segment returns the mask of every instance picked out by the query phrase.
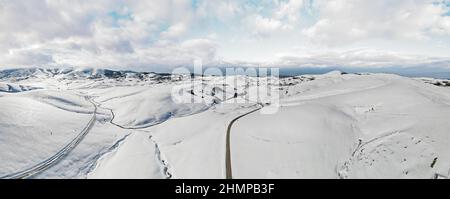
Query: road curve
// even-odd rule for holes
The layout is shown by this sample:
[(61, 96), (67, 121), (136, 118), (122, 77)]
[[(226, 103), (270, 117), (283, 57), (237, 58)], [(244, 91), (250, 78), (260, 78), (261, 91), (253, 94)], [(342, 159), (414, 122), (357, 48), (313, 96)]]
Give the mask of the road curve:
[(92, 103), (97, 106), (96, 107), (108, 110), (111, 114), (112, 117), (111, 118), (109, 122), (111, 124), (119, 128), (127, 130), (136, 130), (149, 128), (160, 124), (166, 121), (166, 120), (155, 123), (148, 126), (140, 127), (126, 127), (121, 125), (114, 122), (115, 117), (116, 117), (114, 112), (111, 108), (103, 107), (101, 103), (98, 102), (93, 99), (91, 99), (91, 103)]
[(92, 101), (89, 97), (85, 97), (90, 103), (94, 105), (94, 112), (91, 119), (81, 132), (68, 144), (63, 148), (51, 157), (40, 163), (34, 166), (19, 172), (0, 177), (0, 179), (22, 179), (29, 178), (38, 174), (44, 171), (53, 166), (67, 156), (83, 139), (89, 132), (94, 125), (96, 120), (97, 108), (96, 104), (92, 102)]
[(230, 144), (230, 140), (231, 128), (234, 123), (241, 118), (246, 116), (259, 110), (264, 106), (262, 104), (258, 104), (259, 106), (259, 107), (253, 110), (239, 116), (233, 119), (229, 124), (227, 128), (226, 149), (226, 179), (233, 179), (232, 172), (231, 150)]

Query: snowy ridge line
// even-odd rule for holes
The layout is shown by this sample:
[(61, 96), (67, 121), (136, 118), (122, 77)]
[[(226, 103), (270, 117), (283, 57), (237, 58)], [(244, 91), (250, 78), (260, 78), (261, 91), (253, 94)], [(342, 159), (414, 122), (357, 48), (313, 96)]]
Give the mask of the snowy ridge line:
[(313, 95), (302, 95), (302, 97), (294, 99), (289, 100), (289, 99), (285, 101), (285, 103), (281, 105), (281, 107), (285, 107), (294, 106), (300, 105), (308, 101), (314, 100), (331, 97), (343, 95), (352, 94), (371, 90), (376, 89), (383, 87), (389, 86), (393, 82), (386, 82), (381, 84), (365, 88), (352, 90), (346, 90), (339, 92), (335, 92), (337, 91), (332, 92), (328, 91)]
[(347, 173), (349, 171), (349, 167), (355, 157), (356, 153), (362, 149), (365, 146), (372, 143), (385, 138), (402, 133), (402, 131), (393, 131), (383, 135), (373, 138), (365, 142), (362, 142), (362, 139), (359, 139), (359, 142), (357, 146), (353, 152), (352, 153), (350, 158), (346, 161), (344, 163), (341, 167), (340, 170), (337, 171), (337, 174), (340, 179), (346, 179), (348, 178)]
[(89, 174), (90, 173), (96, 168), (103, 157), (105, 155), (112, 152), (116, 151), (125, 140), (127, 137), (131, 135), (131, 133), (128, 133), (123, 137), (116, 141), (114, 145), (110, 147), (105, 151), (96, 155), (96, 156), (91, 159), (93, 160), (91, 164), (87, 166), (87, 171), (85, 174), (84, 178), (87, 178)]
[[(374, 142), (383, 138), (384, 138), (397, 134), (401, 133), (401, 131), (394, 131), (380, 136), (378, 137), (376, 137), (368, 141), (363, 143), (361, 142), (358, 145), (354, 151), (353, 150), (352, 157), (354, 157), (356, 153), (356, 152), (366, 145)], [(363, 140), (359, 140), (361, 141)]]
[(162, 153), (157, 142), (153, 139), (152, 140), (152, 136), (150, 136), (149, 139), (154, 143), (155, 147), (155, 153), (156, 159), (158, 162), (160, 166), (160, 168), (166, 178), (166, 179), (170, 179), (174, 177), (173, 173), (169, 164), (165, 157)]
[[(165, 122), (165, 120), (163, 121), (158, 122), (150, 125), (149, 126), (137, 127), (126, 127), (121, 125), (114, 122), (115, 116), (115, 114), (112, 109), (104, 107), (101, 107), (101, 108), (109, 110), (112, 116), (112, 117), (110, 121), (111, 124), (122, 129), (129, 130), (136, 130), (143, 129), (158, 125), (164, 122)], [(100, 103), (99, 106), (101, 106)]]
[(109, 110), (112, 116), (111, 120), (109, 122), (113, 125), (122, 129), (129, 130), (139, 130), (149, 128), (163, 123), (172, 118), (178, 118), (185, 117), (200, 113), (207, 110), (212, 107), (212, 106), (200, 111), (190, 114), (182, 115), (177, 117), (173, 117), (172, 113), (169, 114), (171, 114), (167, 119), (159, 121), (156, 123), (150, 124), (145, 126), (131, 127), (126, 127), (122, 125), (118, 124), (114, 122), (115, 116), (115, 114), (111, 108), (109, 108), (101, 106), (101, 103), (99, 103), (92, 99), (92, 102), (96, 104), (99, 107), (103, 109)]
[(90, 103), (94, 105), (94, 111), (93, 115), (91, 119), (81, 132), (68, 144), (54, 155), (46, 160), (34, 166), (29, 168), (22, 171), (7, 175), (0, 177), (0, 179), (22, 179), (29, 178), (38, 174), (53, 166), (60, 161), (70, 153), (83, 139), (90, 131), (94, 125), (96, 120), (97, 108), (96, 104), (92, 102), (89, 97), (85, 97)]
[(123, 95), (112, 97), (101, 100), (104, 102), (116, 99), (124, 98), (132, 96), (140, 93), (141, 91), (142, 90), (130, 93)]

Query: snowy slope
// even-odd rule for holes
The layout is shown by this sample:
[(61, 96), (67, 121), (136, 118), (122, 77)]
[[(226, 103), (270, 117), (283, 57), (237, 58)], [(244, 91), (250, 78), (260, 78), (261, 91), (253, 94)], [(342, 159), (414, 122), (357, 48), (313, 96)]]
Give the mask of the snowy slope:
[(97, 90), (95, 91), (103, 93), (95, 100), (103, 105), (101, 106), (110, 109), (115, 113), (114, 123), (127, 128), (145, 128), (165, 121), (170, 118), (183, 116), (202, 111), (208, 108), (208, 104), (177, 104), (173, 102), (171, 95), (171, 85), (162, 85), (147, 86), (121, 87), (109, 88), (104, 91)]
[[(450, 139), (448, 117), (450, 113), (450, 89), (443, 87), (438, 87), (416, 80), (388, 74), (346, 75), (336, 72), (328, 74), (285, 79), (281, 81), (283, 92), (279, 111), (275, 114), (262, 114), (256, 112), (237, 120), (231, 128), (231, 151), (233, 178), (437, 178), (448, 178), (450, 166)], [(170, 120), (162, 124), (147, 129), (158, 146), (169, 172), (173, 178), (224, 178), (226, 173), (225, 162), (225, 143), (227, 126), (235, 118), (257, 107), (249, 101), (248, 105), (226, 104), (217, 105), (212, 109), (195, 115)], [(133, 149), (129, 154), (135, 154), (141, 149)], [(131, 164), (121, 160), (117, 165)], [(104, 164), (115, 162), (106, 160)], [(123, 154), (118, 157), (127, 157)]]
[(35, 87), (24, 85), (19, 85), (11, 83), (8, 83), (10, 84), (0, 82), (0, 92), (14, 93), (33, 90), (37, 89), (41, 89), (39, 87)]
[[(77, 146), (66, 156), (47, 169), (32, 178), (84, 178), (98, 168), (103, 168), (106, 164), (100, 164), (100, 159), (105, 159), (104, 155), (111, 153), (122, 147), (122, 143), (129, 134), (131, 138), (138, 137), (133, 134), (142, 131), (125, 129), (144, 128), (164, 121), (170, 118), (184, 116), (208, 109), (211, 105), (205, 104), (174, 104), (170, 97), (171, 83), (167, 76), (158, 74), (86, 69), (15, 69), (17, 70), (0, 71), (1, 80), (6, 92), (0, 92), (0, 98), (2, 109), (0, 120), (0, 157), (2, 161), (0, 168), (0, 176), (4, 176), (30, 168), (41, 163), (59, 152), (85, 128), (92, 116), (94, 109), (93, 102), (97, 107), (97, 117), (93, 126)], [(163, 172), (161, 161), (154, 158), (142, 166), (154, 165), (155, 171), (153, 176), (138, 174), (143, 178), (159, 178)], [(148, 150), (154, 150), (151, 155), (155, 157), (156, 145), (147, 145)], [(94, 176), (108, 177), (104, 172)], [(147, 146), (145, 142), (135, 147)], [(126, 154), (127, 149), (122, 151), (118, 154)], [(39, 90), (30, 89), (39, 86)], [(113, 171), (109, 169), (107, 173)]]
[(141, 132), (137, 132), (126, 137), (125, 137), (123, 141), (117, 144), (116, 149), (104, 155), (97, 161), (99, 162), (87, 176), (89, 178), (98, 178), (103, 179), (107, 178), (144, 179), (160, 179), (168, 177), (165, 172), (163, 163), (161, 161), (158, 149), (154, 142), (150, 138), (148, 133)]
[[(68, 109), (79, 109), (80, 107), (73, 107), (72, 104), (79, 103), (83, 99), (73, 95), (69, 98), (65, 98), (60, 95), (56, 96), (52, 93), (39, 91), (31, 93), (3, 95), (0, 99), (0, 103), (2, 107), (0, 113), (0, 176), (27, 168), (44, 160), (61, 149), (75, 137), (85, 126), (91, 118), (93, 107), (89, 107), (90, 111), (87, 111), (87, 103), (86, 106), (86, 114), (82, 114), (66, 111)], [(35, 96), (46, 96), (45, 100)]]
[(432, 178), (437, 174), (448, 176), (450, 165), (450, 139), (448, 117), (450, 113), (449, 89), (436, 87), (406, 78), (392, 75), (370, 75), (366, 76), (347, 75), (323, 78), (298, 86), (295, 90), (304, 91), (282, 100), (281, 111), (273, 115), (262, 115), (254, 114), (243, 119), (236, 124), (234, 131), (234, 164), (236, 177), (241, 178), (255, 177), (270, 178)]
[[(160, 178), (169, 176), (173, 178), (225, 178), (225, 143), (226, 129), (228, 124), (233, 118), (254, 108), (254, 104), (244, 104), (240, 105), (232, 104), (222, 104), (203, 112), (188, 117), (174, 118), (156, 126), (146, 129), (149, 133), (147, 135), (139, 131), (135, 137), (125, 139), (122, 146), (116, 151), (110, 153), (100, 160), (99, 166), (87, 177), (94, 178), (136, 178), (142, 174), (142, 175), (152, 178)], [(155, 167), (162, 168), (163, 176), (153, 171)], [(148, 161), (157, 158), (157, 164), (150, 165)], [(154, 146), (159, 153), (154, 154)], [(148, 165), (144, 171), (142, 165)], [(138, 141), (137, 137), (141, 137)]]
[[(68, 156), (32, 178), (225, 178), (227, 173), (226, 146), (227, 130), (230, 126), (230, 143), (232, 178), (448, 178), (450, 174), (450, 138), (448, 117), (450, 113), (450, 87), (445, 87), (448, 81), (425, 78), (414, 79), (386, 74), (344, 74), (337, 71), (322, 75), (308, 75), (276, 79), (276, 83), (259, 81), (254, 77), (240, 76), (216, 77), (206, 77), (192, 86), (189, 82), (163, 74), (85, 68), (49, 69), (34, 68), (0, 71), (0, 176), (20, 171), (43, 161), (56, 153), (79, 134), (93, 116), (94, 104), (97, 108), (95, 123), (88, 133)], [(269, 104), (272, 95), (253, 100), (254, 94), (264, 90), (267, 85), (281, 92), (280, 104)], [(202, 102), (179, 104), (174, 102), (171, 93), (174, 87), (182, 88), (183, 97)], [(263, 105), (261, 111), (252, 112)], [(272, 114), (260, 114), (270, 112), (280, 108)]]

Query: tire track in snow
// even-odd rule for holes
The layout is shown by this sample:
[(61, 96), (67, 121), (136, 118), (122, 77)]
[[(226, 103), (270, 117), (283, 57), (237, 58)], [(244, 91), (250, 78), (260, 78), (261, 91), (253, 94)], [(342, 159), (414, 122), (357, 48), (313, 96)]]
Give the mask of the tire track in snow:
[(370, 140), (363, 143), (362, 144), (362, 140), (360, 138), (360, 142), (354, 151), (353, 150), (352, 157), (354, 157), (356, 153), (356, 152), (366, 145), (367, 145), (381, 139), (397, 134), (401, 133), (401, 131), (394, 131), (389, 133), (388, 133), (374, 138)]
[(1, 177), (1, 179), (23, 179), (32, 177), (43, 172), (56, 164), (67, 156), (84, 138), (90, 131), (94, 125), (96, 120), (97, 109), (97, 105), (94, 103), (90, 97), (85, 96), (86, 100), (90, 102), (94, 107), (94, 111), (91, 119), (82, 131), (68, 144), (54, 155), (40, 163), (36, 164), (36, 165), (22, 171), (11, 174), (6, 175)]
[(115, 144), (105, 151), (101, 153), (98, 154), (91, 159), (94, 161), (89, 161), (93, 163), (87, 166), (88, 169), (86, 173), (86, 177), (93, 171), (95, 170), (98, 165), (99, 161), (100, 160), (101, 160), (103, 156), (109, 153), (114, 152), (117, 150), (127, 137), (131, 135), (131, 133), (129, 133), (127, 134), (115, 142)]
[[(167, 161), (163, 158), (164, 156), (159, 148), (159, 146), (157, 142), (150, 136), (149, 138), (154, 145), (155, 147), (155, 155), (158, 162), (158, 163), (162, 169), (161, 169), (163, 173), (166, 177), (166, 179), (171, 179), (173, 176), (172, 171), (171, 173), (170, 167)], [(164, 122), (168, 120), (161, 121), (159, 122), (146, 127), (125, 127), (121, 125), (114, 123), (115, 115), (114, 111), (112, 109), (104, 107), (101, 106), (101, 103), (99, 103), (94, 100), (91, 100), (99, 107), (103, 109), (109, 110), (112, 116), (109, 122), (113, 125), (119, 128), (126, 130), (137, 130), (144, 129), (164, 123)], [(107, 152), (97, 157), (96, 163), (97, 165), (97, 161), (100, 160), (103, 155), (108, 154), (108, 152)], [(122, 141), (124, 142), (125, 140), (131, 133), (124, 137)], [(118, 146), (113, 150), (119, 150), (119, 146)]]

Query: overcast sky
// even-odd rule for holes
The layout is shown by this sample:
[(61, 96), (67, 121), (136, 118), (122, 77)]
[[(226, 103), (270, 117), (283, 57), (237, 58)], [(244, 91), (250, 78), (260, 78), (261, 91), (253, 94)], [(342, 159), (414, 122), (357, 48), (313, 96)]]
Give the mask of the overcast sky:
[(172, 68), (177, 66), (192, 65), (194, 58), (201, 58), (204, 64), (213, 65), (234, 64), (255, 66), (344, 66), (367, 67), (428, 65), (450, 68), (450, 0), (192, 0), (0, 0), (0, 67), (47, 66), (117, 67)]

